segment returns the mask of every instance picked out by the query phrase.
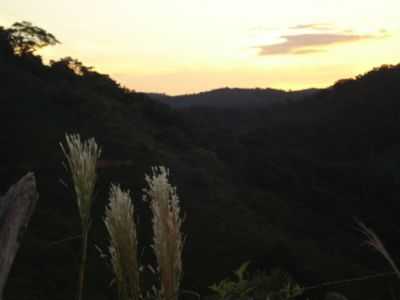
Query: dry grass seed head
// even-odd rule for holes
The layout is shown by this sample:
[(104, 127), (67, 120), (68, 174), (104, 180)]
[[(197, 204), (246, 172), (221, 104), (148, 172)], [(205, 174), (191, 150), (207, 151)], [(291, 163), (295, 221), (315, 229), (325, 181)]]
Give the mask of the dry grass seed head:
[(180, 212), (179, 199), (175, 188), (169, 182), (169, 171), (164, 167), (152, 167), (152, 173), (145, 177), (148, 186), (144, 191), (144, 200), (149, 203), (153, 216), (153, 230), (154, 236), (152, 245), (158, 264), (158, 268), (161, 284), (161, 289), (160, 293), (164, 299), (169, 300), (177, 299), (179, 291), (182, 272), (182, 258), (183, 240), (181, 230), (182, 221), (180, 217)]
[(61, 148), (66, 158), (67, 162), (66, 169), (70, 171), (71, 173), (79, 211), (82, 223), (86, 225), (90, 222), (90, 212), (94, 190), (97, 178), (96, 169), (97, 160), (98, 160), (101, 154), (101, 149), (93, 138), (83, 141), (82, 142), (79, 134), (72, 134), (70, 135), (66, 134), (66, 148), (60, 143)]
[(365, 224), (360, 221), (357, 221), (357, 225), (359, 226), (359, 230), (365, 235), (366, 239), (366, 244), (371, 247), (378, 252), (387, 260), (394, 271), (399, 278), (400, 280), (400, 272), (397, 266), (387, 250), (386, 249), (383, 243), (376, 233), (371, 229), (366, 226)]
[(123, 191), (118, 185), (111, 185), (109, 200), (109, 204), (106, 209), (104, 222), (110, 239), (110, 243), (109, 250), (111, 262), (116, 280), (120, 299), (126, 300), (141, 299), (140, 289), (139, 270), (137, 247), (136, 225), (134, 217), (134, 206), (130, 196), (129, 191)]

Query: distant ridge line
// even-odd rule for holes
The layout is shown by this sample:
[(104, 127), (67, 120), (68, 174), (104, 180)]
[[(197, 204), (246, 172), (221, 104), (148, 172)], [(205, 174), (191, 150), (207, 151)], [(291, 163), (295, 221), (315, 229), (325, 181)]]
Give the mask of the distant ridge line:
[(276, 103), (294, 101), (313, 95), (322, 89), (311, 88), (302, 90), (291, 91), (269, 88), (231, 88), (225, 87), (197, 93), (174, 96), (170, 96), (166, 94), (148, 93), (147, 95), (153, 99), (168, 105), (174, 108), (204, 107), (221, 108), (264, 108)]

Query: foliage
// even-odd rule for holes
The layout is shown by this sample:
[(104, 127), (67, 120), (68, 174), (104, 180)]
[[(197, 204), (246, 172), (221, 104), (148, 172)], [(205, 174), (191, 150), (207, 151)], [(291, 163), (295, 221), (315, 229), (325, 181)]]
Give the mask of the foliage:
[(83, 75), (88, 75), (93, 68), (85, 66), (83, 63), (78, 60), (71, 57), (65, 57), (58, 60), (59, 61), (51, 60), (50, 59), (50, 63), (51, 67), (60, 72), (66, 72), (71, 71), (76, 75), (85, 76)]
[[(0, 186), (3, 190), (28, 170), (36, 171), (41, 198), (16, 262), (5, 293), (7, 300), (24, 299), (28, 290), (31, 298), (46, 299), (56, 297), (61, 300), (72, 299), (75, 288), (70, 279), (76, 274), (76, 255), (81, 245), (75, 238), (62, 243), (58, 241), (79, 233), (81, 221), (75, 212), (76, 205), (60, 187), (58, 178), (65, 173), (58, 162), (63, 158), (58, 144), (66, 132), (80, 132), (83, 137), (95, 136), (105, 149), (97, 170), (100, 174), (91, 214), (102, 215), (107, 201), (109, 183), (118, 181), (134, 195), (140, 195), (150, 165), (164, 165), (174, 171), (174, 184), (180, 187), (181, 206), (189, 216), (183, 225), (184, 232), (193, 237), (185, 243), (184, 259), (186, 272), (182, 284), (204, 293), (212, 282), (216, 282), (235, 267), (235, 262), (251, 259), (257, 268), (269, 270), (280, 266), (305, 284), (378, 272), (382, 268), (380, 259), (360, 249), (358, 237), (352, 232), (353, 216), (358, 216), (377, 230), (393, 251), (400, 251), (395, 241), (399, 205), (400, 161), (399, 156), (400, 66), (385, 66), (291, 103), (277, 103), (267, 109), (226, 110), (176, 111), (151, 99), (147, 95), (123, 88), (113, 79), (88, 67), (81, 75), (70, 69), (69, 59), (50, 65), (44, 65), (36, 52), (20, 56), (15, 54), (10, 44), (8, 28), (0, 29), (0, 74), (2, 106), (0, 110)], [(89, 246), (85, 292), (92, 299), (112, 298), (108, 289), (109, 273)], [(338, 291), (348, 295), (349, 299), (390, 298), (390, 287), (397, 288), (390, 278), (341, 287)], [(138, 235), (146, 245), (151, 244), (151, 218), (146, 206), (139, 202), (135, 209), (141, 223)], [(107, 244), (107, 234), (101, 221), (93, 218), (90, 240), (101, 246)], [(147, 256), (143, 260), (155, 265), (155, 257)], [(41, 257), (46, 257), (48, 263), (43, 264)]]
[(211, 291), (217, 294), (219, 300), (227, 300), (232, 298), (237, 299), (244, 299), (248, 297), (253, 288), (249, 287), (249, 283), (247, 279), (245, 279), (245, 273), (250, 262), (244, 262), (234, 273), (236, 277), (236, 280), (231, 280), (227, 278), (222, 280), (218, 283), (215, 283), (209, 287)]
[(210, 286), (211, 291), (217, 294), (217, 300), (242, 299), (255, 299), (260, 300), (264, 299), (273, 300), (286, 300), (294, 298), (302, 294), (304, 290), (296, 283), (284, 272), (277, 270), (272, 271), (270, 275), (263, 273), (257, 273), (250, 278), (246, 273), (249, 263), (249, 262), (244, 263), (234, 272), (236, 279), (232, 280), (227, 278)]
[(13, 56), (14, 52), (10, 43), (10, 34), (9, 30), (5, 29), (4, 27), (0, 26), (0, 57), (9, 58)]
[(43, 48), (50, 45), (55, 45), (60, 42), (50, 33), (45, 30), (26, 21), (14, 23), (8, 30), (10, 34), (10, 43), (13, 47), (14, 51), (17, 55), (23, 55), (32, 54), (39, 49)]

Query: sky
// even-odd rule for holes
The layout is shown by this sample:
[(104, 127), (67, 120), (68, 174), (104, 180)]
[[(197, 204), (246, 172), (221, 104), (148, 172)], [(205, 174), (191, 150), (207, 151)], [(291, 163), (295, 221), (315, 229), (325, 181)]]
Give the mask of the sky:
[(399, 0), (235, 0), (27, 0), (0, 0), (0, 26), (9, 27), (15, 21), (29, 21), (55, 35), (62, 44), (41, 50), (40, 54), (47, 60), (71, 56), (94, 68), (99, 72), (108, 74), (123, 86), (138, 91), (164, 93), (172, 95), (198, 92), (222, 87), (261, 88), (271, 87), (292, 90), (314, 87), (326, 87), (343, 78), (350, 78), (384, 64), (396, 64), (400, 62), (400, 22), (398, 15), (400, 8)]

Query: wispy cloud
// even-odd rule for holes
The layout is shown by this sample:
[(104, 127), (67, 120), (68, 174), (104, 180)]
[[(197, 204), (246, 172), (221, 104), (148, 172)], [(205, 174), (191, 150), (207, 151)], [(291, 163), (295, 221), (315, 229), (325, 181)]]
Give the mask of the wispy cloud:
[(281, 42), (272, 44), (259, 45), (258, 47), (260, 56), (269, 55), (287, 54), (296, 55), (301, 55), (326, 51), (327, 47), (338, 44), (345, 44), (357, 42), (365, 40), (370, 40), (382, 38), (388, 35), (386, 31), (382, 30), (374, 34), (356, 34), (352, 29), (340, 30), (335, 28), (332, 24), (326, 23), (313, 23), (309, 24), (302, 24), (294, 26), (288, 28), (289, 34), (284, 34), (280, 36)]
[(259, 55), (280, 54), (306, 54), (324, 51), (323, 46), (334, 45), (332, 44), (348, 43), (363, 40), (377, 38), (372, 35), (339, 34), (331, 33), (311, 33), (309, 34), (285, 35), (280, 37), (285, 40), (279, 44), (265, 45), (259, 46), (260, 51)]
[(290, 27), (289, 29), (296, 30), (302, 30), (306, 29), (317, 30), (333, 30), (336, 28), (330, 23), (311, 23), (309, 24), (301, 24)]

